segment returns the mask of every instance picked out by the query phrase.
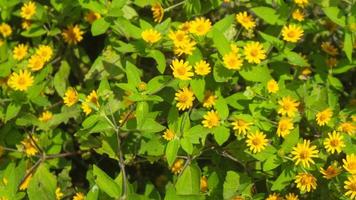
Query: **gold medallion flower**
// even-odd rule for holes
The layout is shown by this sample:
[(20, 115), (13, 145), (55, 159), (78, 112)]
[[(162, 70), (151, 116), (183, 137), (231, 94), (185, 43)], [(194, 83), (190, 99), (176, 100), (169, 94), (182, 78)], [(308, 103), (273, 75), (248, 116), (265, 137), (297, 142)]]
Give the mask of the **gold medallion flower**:
[(322, 42), (321, 47), (324, 52), (332, 56), (334, 56), (338, 55), (338, 49), (332, 44), (330, 43), (332, 42)]
[(203, 116), (204, 120), (202, 121), (203, 127), (209, 128), (209, 129), (219, 126), (220, 122), (220, 118), (217, 112), (213, 110), (212, 110), (210, 111), (209, 111)]
[(169, 129), (166, 129), (165, 132), (164, 132), (162, 137), (166, 140), (169, 141), (173, 140), (176, 134), (175, 134), (173, 130)]
[(298, 143), (296, 147), (293, 147), (293, 151), (290, 153), (294, 156), (291, 158), (295, 161), (295, 165), (302, 164), (304, 168), (305, 167), (310, 167), (310, 164), (314, 164), (315, 163), (313, 159), (314, 158), (318, 157), (318, 150), (315, 150), (318, 148), (314, 145), (310, 145), (310, 140), (308, 140), (304, 139), (303, 143)]
[(277, 193), (272, 193), (274, 194), (270, 194), (265, 200), (283, 200), (283, 198)]
[(206, 34), (210, 31), (211, 27), (211, 23), (209, 19), (205, 19), (204, 17), (199, 17), (201, 18), (197, 18), (190, 23), (190, 27), (189, 30), (190, 32), (199, 36), (202, 36)]
[(192, 71), (192, 66), (188, 63), (190, 62), (182, 60), (176, 59), (175, 58), (172, 62), (171, 66), (170, 66), (173, 71), (173, 76), (181, 80), (190, 80), (191, 78), (194, 74)]
[(21, 27), (26, 30), (29, 29), (32, 24), (33, 23), (29, 20), (23, 20), (21, 24)]
[(297, 195), (293, 193), (289, 193), (285, 196), (285, 200), (299, 200), (299, 199), (298, 195)]
[(305, 192), (309, 192), (316, 189), (317, 185), (316, 179), (312, 174), (305, 172), (303, 173), (298, 173), (300, 174), (296, 175), (295, 182), (297, 184), (297, 188), (303, 193)]
[(292, 117), (296, 116), (295, 115), (298, 111), (299, 102), (293, 99), (289, 96), (285, 96), (287, 97), (283, 97), (280, 101), (279, 99), (278, 103), (280, 106), (279, 110), (278, 108), (278, 113), (284, 116)]
[(85, 102), (83, 102), (81, 107), (86, 115), (90, 114), (92, 111), (92, 106), (94, 106), (98, 108), (99, 106), (100, 108), (98, 96), (95, 90), (91, 90), (93, 91), (86, 97)]
[(44, 113), (43, 111), (40, 117), (39, 116), (39, 121), (43, 122), (47, 122), (53, 118), (53, 116), (52, 112), (48, 111), (44, 111)]
[(263, 132), (257, 131), (255, 133), (251, 133), (247, 135), (246, 143), (252, 153), (258, 153), (265, 149), (268, 143), (268, 139), (266, 139), (266, 135)]
[(236, 118), (231, 124), (233, 129), (237, 134), (245, 136), (249, 130), (251, 125), (253, 124), (251, 123), (250, 123), (242, 119), (240, 119)]
[(335, 131), (331, 132), (333, 133), (328, 133), (328, 138), (325, 139), (323, 144), (324, 144), (326, 151), (332, 154), (335, 152), (339, 153), (341, 152), (343, 147), (345, 147), (344, 141), (343, 140), (343, 136)]
[(81, 192), (77, 192), (73, 197), (73, 200), (84, 200), (85, 199), (85, 195)]
[(345, 170), (352, 174), (356, 174), (356, 155), (354, 154), (349, 154), (351, 155), (346, 155), (346, 159), (343, 159), (344, 166), (343, 164), (343, 166)]
[(267, 89), (268, 93), (277, 93), (279, 90), (279, 86), (277, 82), (274, 80), (272, 79), (268, 81), (267, 84)]
[(298, 5), (298, 6), (303, 8), (304, 7), (309, 4), (309, 0), (294, 0), (294, 3)]
[(23, 190), (22, 191), (27, 189), (30, 182), (32, 178), (32, 174), (33, 173), (29, 174), (21, 184), (20, 183), (19, 190)]
[(217, 98), (217, 96), (212, 91), (208, 90), (209, 91), (206, 91), (204, 95), (203, 106), (205, 108), (209, 108), (207, 109), (211, 108), (215, 105)]
[(28, 48), (28, 46), (24, 44), (18, 44), (13, 50), (13, 55), (14, 59), (19, 61), (23, 59), (27, 54)]
[(156, 30), (151, 28), (152, 29), (147, 29), (142, 32), (141, 35), (142, 39), (146, 42), (150, 44), (152, 44), (158, 42), (161, 38), (161, 33), (157, 31)]
[(21, 17), (27, 20), (30, 20), (32, 17), (36, 12), (36, 6), (34, 2), (30, 1), (26, 3), (21, 7), (21, 11), (20, 13)]
[(253, 29), (256, 25), (256, 23), (251, 15), (250, 15), (245, 11), (243, 12), (239, 12), (241, 13), (236, 14), (236, 18), (237, 22), (241, 24), (245, 29), (250, 30), (248, 29)]
[(224, 65), (227, 69), (236, 70), (240, 70), (242, 66), (243, 62), (243, 61), (240, 57), (240, 55), (235, 52), (231, 51), (223, 56), (223, 59)]
[(79, 25), (69, 25), (62, 33), (63, 38), (65, 42), (71, 45), (73, 44), (77, 44), (78, 42), (82, 41), (84, 32), (80, 29)]
[(340, 124), (338, 128), (338, 131), (349, 134), (350, 135), (354, 135), (356, 130), (356, 126), (349, 122), (344, 122)]
[(195, 73), (199, 75), (204, 76), (208, 75), (211, 71), (211, 67), (210, 67), (209, 63), (205, 62), (207, 61), (201, 60), (194, 64)]
[(303, 21), (304, 21), (305, 17), (305, 16), (304, 12), (299, 9), (295, 9), (297, 10), (294, 10), (292, 14), (292, 18), (300, 22)]
[(329, 108), (326, 109), (317, 113), (316, 116), (316, 121), (319, 126), (323, 126), (327, 124), (330, 121), (333, 114), (332, 110)]
[(0, 34), (4, 37), (6, 38), (7, 37), (11, 35), (12, 33), (12, 28), (10, 27), (11, 26), (5, 23), (1, 23), (3, 24), (0, 24)]
[(290, 133), (290, 131), (294, 129), (293, 123), (291, 119), (289, 118), (282, 118), (278, 123), (277, 135), (280, 137), (284, 137), (283, 138)]
[(282, 32), (283, 40), (294, 43), (298, 42), (303, 36), (304, 32), (301, 26), (293, 24), (289, 24), (291, 25), (286, 25), (282, 28)]
[(168, 37), (172, 40), (175, 47), (178, 48), (182, 46), (185, 46), (187, 42), (188, 44), (190, 41), (190, 39), (188, 35), (185, 31), (179, 30), (175, 31), (170, 31), (168, 35)]
[(350, 197), (351, 200), (355, 200), (356, 198), (356, 175), (353, 175), (349, 176), (347, 180), (344, 181), (344, 189), (346, 189), (347, 190), (345, 194), (345, 195)]
[(326, 169), (324, 169), (320, 167), (320, 171), (322, 175), (323, 173), (323, 178), (327, 179), (331, 179), (335, 177), (340, 174), (341, 170), (336, 164), (331, 164), (333, 165), (329, 165)]
[(195, 48), (196, 42), (192, 40), (189, 40), (179, 46), (174, 46), (174, 54), (180, 56), (183, 54), (190, 55), (192, 55), (194, 50), (195, 50)]
[(189, 109), (193, 106), (193, 102), (195, 98), (194, 95), (194, 93), (188, 88), (186, 87), (182, 89), (175, 93), (175, 99), (177, 102), (176, 106), (178, 109), (183, 111)]
[(47, 45), (39, 45), (39, 46), (36, 51), (35, 53), (42, 58), (44, 62), (46, 62), (50, 60), (53, 54), (53, 51), (51, 47)]
[(38, 152), (38, 150), (34, 142), (35, 141), (37, 141), (37, 138), (35, 137), (33, 137), (33, 140), (28, 137), (24, 139), (21, 142), (21, 143), (23, 146), (23, 150), (28, 157), (30, 157), (36, 155)]
[(8, 80), (8, 84), (11, 88), (15, 90), (26, 91), (33, 84), (34, 80), (33, 75), (32, 77), (31, 73), (26, 70), (20, 70), (19, 73), (13, 72), (10, 76)]
[(174, 174), (178, 174), (182, 171), (184, 164), (185, 163), (183, 159), (177, 159), (174, 163), (171, 168), (171, 170)]
[(28, 68), (29, 68), (33, 71), (37, 71), (43, 68), (45, 64), (45, 63), (44, 59), (40, 56), (36, 54), (35, 54), (31, 56), (28, 62)]
[(245, 57), (248, 62), (248, 63), (252, 63), (257, 64), (261, 63), (262, 60), (266, 59), (266, 52), (261, 43), (257, 42), (248, 42), (244, 47), (244, 53)]
[(157, 3), (155, 4), (151, 7), (151, 9), (153, 16), (154, 22), (160, 23), (162, 21), (164, 14), (164, 10), (161, 5), (162, 4)]
[(65, 105), (69, 107), (75, 104), (78, 100), (78, 95), (75, 89), (70, 87), (70, 88), (67, 89), (64, 95), (63, 100)]
[(101, 17), (100, 13), (94, 12), (95, 11), (92, 11), (88, 12), (85, 16), (85, 20), (89, 23), (91, 24), (98, 19), (102, 18)]

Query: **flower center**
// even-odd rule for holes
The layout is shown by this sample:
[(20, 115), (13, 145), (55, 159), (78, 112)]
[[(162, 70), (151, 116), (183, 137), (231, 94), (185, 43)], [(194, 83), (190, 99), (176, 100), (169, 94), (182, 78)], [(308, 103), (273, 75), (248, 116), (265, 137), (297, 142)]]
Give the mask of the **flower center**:
[(350, 190), (356, 192), (356, 182), (352, 182), (349, 186)]
[(19, 77), (18, 82), (17, 80), (18, 85), (21, 85), (22, 86), (26, 84), (26, 79), (22, 77)]
[(292, 38), (296, 37), (296, 35), (295, 31), (289, 31), (287, 34), (288, 37)]
[(309, 156), (309, 152), (305, 150), (302, 150), (299, 155), (301, 159), (307, 159)]
[(185, 75), (187, 71), (185, 68), (186, 67), (181, 67), (177, 68), (177, 73), (180, 75)]
[(252, 140), (252, 144), (256, 146), (260, 144), (261, 142), (262, 141), (258, 138), (255, 138)]
[(338, 145), (340, 144), (339, 140), (335, 139), (331, 140), (330, 141), (330, 145), (334, 147), (340, 146)]

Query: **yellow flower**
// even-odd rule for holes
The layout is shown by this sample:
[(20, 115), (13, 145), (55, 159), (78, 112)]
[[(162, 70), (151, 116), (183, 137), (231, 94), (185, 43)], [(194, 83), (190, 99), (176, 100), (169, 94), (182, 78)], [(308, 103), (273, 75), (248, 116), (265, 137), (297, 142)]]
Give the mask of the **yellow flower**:
[(181, 80), (190, 80), (191, 78), (194, 74), (191, 70), (192, 70), (192, 66), (186, 61), (182, 60), (174, 59), (172, 62), (171, 66), (170, 66), (173, 71), (173, 76)]
[(79, 192), (78, 191), (75, 195), (74, 197), (73, 195), (73, 200), (84, 200), (85, 199), (85, 195), (83, 193)]
[(347, 155), (346, 154), (346, 159), (343, 159), (343, 160), (344, 166), (343, 164), (344, 169), (352, 174), (356, 174), (356, 155), (352, 153), (353, 154)]
[(296, 147), (293, 147), (293, 151), (290, 153), (295, 156), (292, 157), (292, 158), (295, 162), (296, 166), (297, 165), (301, 163), (303, 166), (304, 167), (309, 167), (311, 162), (311, 164), (312, 164), (316, 163), (313, 160), (313, 158), (318, 157), (318, 150), (315, 149), (318, 148), (314, 145), (310, 146), (310, 141), (304, 139), (303, 143), (298, 143)]
[(327, 59), (326, 62), (327, 66), (330, 68), (336, 67), (337, 66), (338, 60), (336, 58), (332, 57), (331, 57)]
[(335, 46), (330, 43), (332, 42), (322, 42), (321, 47), (324, 52), (332, 56), (334, 56), (338, 55), (338, 50)]
[(102, 18), (101, 17), (100, 13), (94, 12), (95, 11), (92, 11), (88, 12), (85, 16), (85, 20), (89, 23), (91, 24), (98, 19)]
[(179, 26), (179, 30), (186, 32), (189, 32), (191, 26), (191, 22), (189, 21), (187, 21), (183, 23)]
[(305, 7), (304, 6), (308, 5), (309, 1), (310, 0), (294, 0), (294, 3), (301, 7)]
[(12, 34), (12, 30), (10, 26), (8, 24), (4, 23), (3, 23), (1, 24), (0, 25), (0, 32), (2, 35), (2, 36), (6, 38), (7, 37), (11, 35)]
[(21, 142), (22, 146), (23, 144), (23, 149), (25, 153), (28, 157), (36, 155), (38, 151), (36, 147), (36, 146), (33, 141), (34, 139), (36, 142), (37, 140), (37, 138), (33, 137), (33, 140), (32, 139), (30, 139), (29, 137), (24, 139)]
[(21, 17), (28, 20), (32, 18), (31, 17), (36, 13), (36, 6), (34, 2), (30, 1), (30, 2), (24, 4), (21, 8), (21, 14), (20, 12)]
[(266, 52), (262, 45), (258, 42), (251, 42), (247, 44), (246, 44), (244, 48), (244, 53), (245, 57), (249, 63), (253, 63), (257, 64), (261, 63), (261, 60), (264, 60), (266, 57)]
[(146, 42), (152, 44), (158, 42), (161, 38), (161, 33), (160, 33), (157, 31), (151, 28), (151, 29), (144, 30), (141, 34), (142, 39)]
[(334, 165), (330, 165), (325, 169), (324, 169), (320, 167), (320, 172), (324, 175), (322, 176), (326, 179), (331, 179), (335, 177), (339, 174), (340, 174), (341, 170), (341, 169), (336, 166), (336, 164), (332, 164)]
[(223, 58), (224, 66), (229, 69), (236, 70), (240, 70), (240, 69), (242, 66), (243, 61), (240, 57), (240, 55), (232, 51), (231, 52), (224, 55)]
[(343, 147), (345, 147), (344, 141), (343, 140), (343, 136), (338, 133), (335, 131), (331, 132), (333, 133), (328, 133), (329, 138), (325, 139), (324, 143), (323, 143), (327, 151), (328, 152), (333, 154), (335, 151), (339, 153), (341, 152)]
[(43, 122), (47, 122), (53, 118), (53, 114), (49, 111), (46, 111), (42, 112), (41, 116), (39, 118), (40, 121)]
[(205, 19), (204, 17), (199, 17), (201, 18), (197, 18), (190, 23), (190, 26), (189, 30), (190, 32), (199, 36), (205, 35), (206, 33), (210, 31), (211, 27), (211, 23), (209, 19)]
[(29, 68), (33, 71), (37, 71), (43, 68), (45, 64), (45, 63), (44, 59), (40, 56), (36, 54), (34, 55), (32, 55), (29, 60), (28, 64), (28, 68)]
[(57, 200), (63, 199), (61, 198), (65, 195), (61, 192), (61, 190), (58, 186), (55, 191), (56, 199)]
[(297, 10), (294, 10), (292, 14), (292, 18), (300, 22), (303, 21), (304, 21), (305, 17), (305, 16), (304, 12), (299, 9), (295, 9)]
[(201, 192), (206, 192), (208, 188), (208, 181), (206, 177), (207, 176), (202, 176), (200, 179), (200, 188)]
[(290, 131), (294, 129), (293, 123), (291, 119), (289, 118), (282, 118), (278, 123), (277, 135), (280, 137), (284, 137), (290, 133)]
[(90, 114), (92, 112), (92, 108), (91, 105), (94, 106), (98, 107), (100, 106), (99, 103), (97, 94), (95, 90), (91, 90), (93, 91), (86, 97), (85, 102), (83, 102), (81, 107), (82, 107), (83, 110), (86, 115)]
[(217, 97), (213, 92), (208, 90), (208, 91), (205, 92), (203, 103), (203, 107), (208, 108), (208, 109), (214, 106), (216, 102), (217, 98)]
[(62, 33), (63, 38), (65, 42), (71, 45), (72, 44), (76, 44), (82, 40), (83, 38), (83, 36), (82, 36), (84, 32), (82, 31), (78, 25), (69, 25)]
[(29, 29), (32, 24), (33, 23), (29, 20), (23, 20), (21, 24), (21, 27), (26, 30)]
[(20, 190), (26, 190), (27, 189), (29, 184), (32, 177), (32, 174), (29, 174), (26, 178), (21, 184), (19, 187)]
[(252, 153), (258, 153), (265, 149), (268, 143), (268, 139), (266, 139), (266, 135), (263, 132), (257, 131), (255, 133), (251, 133), (247, 135), (247, 138), (246, 143)]
[(163, 134), (163, 136), (162, 136), (165, 140), (170, 141), (173, 139), (174, 139), (175, 135), (174, 131), (170, 129), (166, 129), (166, 130)]
[(211, 71), (211, 69), (209, 63), (205, 62), (207, 61), (201, 60), (200, 61), (196, 63), (194, 67), (195, 69), (195, 73), (199, 75), (204, 76), (210, 73)]
[(176, 30), (178, 31), (170, 31), (168, 37), (172, 40), (175, 47), (180, 47), (185, 45), (190, 40), (186, 32), (181, 30)]
[(304, 32), (301, 26), (293, 24), (289, 24), (291, 25), (286, 25), (282, 28), (282, 32), (283, 40), (294, 43), (298, 42), (301, 38), (303, 36)]
[(46, 45), (39, 45), (39, 46), (36, 51), (36, 55), (40, 56), (44, 61), (45, 62), (49, 61), (51, 59), (53, 52), (52, 48), (50, 46)]
[(347, 190), (345, 194), (345, 195), (350, 197), (353, 200), (355, 200), (356, 198), (356, 175), (353, 175), (348, 177), (348, 180), (344, 181), (344, 189), (346, 189)]
[(323, 126), (327, 124), (330, 120), (333, 114), (332, 110), (329, 108), (326, 109), (322, 111), (317, 113), (316, 115), (316, 119), (317, 123), (319, 126)]
[(275, 80), (271, 79), (273, 80), (269, 80), (267, 83), (267, 89), (268, 93), (277, 93), (279, 90), (279, 86), (278, 84)]
[(195, 98), (194, 95), (194, 94), (191, 90), (186, 87), (182, 89), (175, 93), (175, 100), (177, 100), (178, 101), (176, 105), (178, 109), (183, 111), (189, 109), (193, 106), (193, 102)]
[(312, 174), (304, 172), (305, 173), (300, 173), (297, 175), (296, 176), (295, 182), (297, 185), (297, 189), (298, 187), (300, 191), (304, 193), (305, 192), (309, 192), (316, 189), (317, 185), (316, 179)]
[(245, 121), (246, 120), (240, 119), (236, 119), (230, 124), (233, 126), (233, 130), (238, 134), (245, 136), (249, 130), (250, 129), (250, 125), (251, 125), (253, 124)]
[(147, 84), (146, 83), (142, 81), (143, 82), (141, 82), (137, 85), (137, 89), (140, 91), (145, 91), (147, 88)]
[(350, 135), (354, 135), (356, 130), (355, 124), (354, 126), (352, 123), (348, 122), (344, 122), (340, 124), (338, 128), (339, 131), (345, 133), (346, 133)]
[(164, 14), (164, 10), (161, 5), (162, 4), (157, 3), (155, 4), (151, 7), (151, 12), (152, 10), (154, 22), (160, 23), (162, 21)]
[(18, 44), (13, 50), (13, 55), (14, 59), (19, 61), (23, 59), (27, 54), (28, 48), (28, 46), (23, 44)]
[(184, 165), (184, 160), (182, 159), (177, 159), (174, 163), (171, 168), (171, 171), (175, 174), (179, 174), (181, 171)]
[(203, 127), (210, 128), (208, 129), (213, 128), (219, 126), (220, 122), (220, 118), (217, 112), (213, 110), (209, 111), (203, 116), (204, 120), (202, 121)]
[(297, 195), (293, 193), (289, 193), (285, 196), (285, 200), (299, 200), (299, 199), (298, 195)]
[(279, 194), (275, 193), (271, 194), (264, 200), (283, 200), (283, 199)]
[(34, 79), (31, 74), (31, 73), (26, 70), (20, 70), (19, 73), (13, 72), (10, 76), (8, 80), (8, 84), (11, 88), (15, 90), (26, 91), (33, 84), (34, 80)]
[(289, 96), (285, 96), (287, 97), (283, 97), (280, 101), (279, 99), (278, 103), (280, 106), (278, 113), (284, 116), (285, 115), (289, 117), (291, 117), (295, 116), (295, 113), (299, 111), (298, 110), (299, 102), (293, 99)]
[(244, 11), (245, 12), (241, 12), (237, 14), (236, 13), (236, 18), (237, 22), (241, 24), (244, 28), (250, 30), (248, 29), (253, 29), (256, 25), (256, 24), (252, 16), (250, 15), (248, 15), (248, 13)]
[(68, 88), (64, 95), (63, 100), (65, 105), (69, 107), (75, 104), (78, 100), (78, 95), (75, 89), (70, 87), (71, 88)]
[(189, 40), (184, 43), (180, 45), (182, 46), (175, 46), (174, 49), (174, 54), (180, 56), (183, 54), (189, 55), (193, 55), (192, 54), (195, 49), (196, 42), (192, 40)]

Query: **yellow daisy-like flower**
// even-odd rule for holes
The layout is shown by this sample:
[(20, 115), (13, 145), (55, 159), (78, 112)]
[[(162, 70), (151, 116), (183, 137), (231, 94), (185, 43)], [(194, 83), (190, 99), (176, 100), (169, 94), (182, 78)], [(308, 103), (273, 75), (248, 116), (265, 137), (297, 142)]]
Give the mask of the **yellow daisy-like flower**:
[(293, 11), (292, 16), (293, 19), (299, 21), (299, 22), (304, 21), (305, 17), (305, 16), (304, 12), (299, 9), (297, 9)]
[(326, 60), (326, 65), (330, 68), (336, 67), (338, 63), (338, 60), (335, 58), (333, 57), (331, 57)]
[(349, 134), (350, 135), (354, 135), (356, 130), (355, 124), (354, 126), (352, 123), (348, 122), (344, 122), (340, 124), (338, 128), (338, 131)]
[(320, 171), (324, 178), (327, 179), (331, 179), (335, 177), (339, 174), (340, 174), (341, 170), (341, 169), (334, 164), (333, 165), (329, 165), (326, 169), (324, 169), (320, 167)]
[(356, 198), (356, 175), (353, 175), (348, 177), (348, 180), (344, 181), (344, 189), (346, 189), (347, 190), (345, 194), (347, 197), (348, 195), (351, 200), (355, 200)]
[(33, 71), (37, 71), (43, 68), (45, 64), (45, 63), (44, 59), (40, 56), (36, 54), (31, 56), (28, 62), (28, 68), (29, 68)]
[(162, 136), (165, 140), (170, 141), (173, 139), (174, 139), (175, 135), (176, 135), (173, 130), (169, 129), (165, 129), (167, 130), (163, 133), (163, 136)]
[(207, 176), (202, 176), (200, 179), (200, 191), (204, 193), (205, 192), (207, 191), (208, 187), (208, 181), (206, 177)]
[(94, 12), (95, 11), (92, 11), (88, 12), (85, 16), (85, 21), (86, 21), (91, 24), (98, 19), (102, 18), (101, 17), (100, 13)]
[(85, 33), (80, 29), (79, 25), (69, 25), (62, 33), (63, 38), (65, 42), (71, 45), (73, 44), (77, 44), (79, 42), (83, 39), (83, 36), (81, 36)]
[(27, 54), (28, 48), (28, 46), (24, 44), (18, 44), (13, 50), (13, 55), (14, 59), (19, 61), (23, 59)]
[(283, 138), (290, 133), (290, 131), (294, 129), (293, 123), (291, 119), (289, 118), (282, 118), (278, 123), (277, 135), (280, 137), (284, 137)]
[(251, 15), (247, 15), (249, 14), (245, 11), (243, 12), (239, 12), (241, 13), (236, 14), (236, 18), (237, 22), (241, 24), (244, 28), (248, 30), (253, 29), (256, 25), (256, 23)]
[(19, 190), (23, 190), (22, 191), (27, 189), (30, 182), (32, 178), (32, 174), (29, 174), (24, 181), (23, 181), (19, 187)]
[(298, 143), (296, 147), (293, 147), (293, 151), (290, 153), (293, 155), (292, 159), (294, 160), (296, 165), (301, 164), (304, 166), (302, 167), (310, 167), (310, 163), (312, 164), (316, 163), (313, 160), (313, 158), (318, 157), (318, 150), (315, 149), (318, 148), (314, 145), (311, 146), (310, 144), (310, 140), (306, 140), (304, 139), (303, 143)]
[(158, 42), (161, 38), (161, 33), (157, 31), (156, 30), (151, 28), (151, 29), (144, 30), (141, 34), (142, 39), (146, 42), (152, 44)]
[(174, 174), (178, 174), (182, 171), (184, 164), (185, 163), (183, 159), (177, 159), (174, 163), (171, 168), (171, 170)]
[(257, 131), (255, 133), (251, 133), (247, 135), (247, 138), (246, 143), (252, 153), (258, 153), (265, 149), (268, 143), (268, 139), (266, 139), (266, 135), (263, 132)]
[(326, 138), (323, 144), (324, 144), (326, 151), (332, 154), (336, 151), (336, 152), (340, 153), (341, 152), (343, 147), (345, 147), (344, 141), (343, 140), (343, 136), (335, 131), (331, 132), (333, 133), (328, 133), (328, 138)]
[(240, 55), (235, 52), (231, 51), (223, 56), (223, 58), (224, 66), (229, 69), (234, 70), (240, 70), (242, 66), (243, 62), (243, 61), (240, 57)]
[(78, 100), (78, 95), (76, 90), (75, 89), (70, 87), (70, 88), (67, 89), (64, 95), (63, 100), (65, 105), (69, 107), (75, 104)]
[(317, 185), (316, 179), (312, 174), (308, 173), (304, 172), (306, 173), (298, 173), (300, 174), (296, 175), (295, 182), (297, 184), (297, 188), (302, 192), (309, 192), (316, 189)]
[(273, 80), (269, 80), (267, 83), (267, 89), (268, 93), (277, 93), (279, 90), (279, 86), (278, 84), (275, 80), (271, 79)]
[(85, 195), (83, 193), (79, 192), (78, 191), (75, 195), (74, 197), (73, 195), (73, 200), (84, 200), (85, 199)]
[(301, 7), (303, 7), (309, 4), (309, 0), (294, 0), (294, 3)]
[(174, 49), (174, 54), (180, 56), (183, 54), (189, 55), (193, 55), (192, 54), (195, 49), (196, 42), (192, 40), (190, 40), (186, 41), (183, 45), (182, 43), (181, 46), (175, 46)]
[(51, 59), (53, 52), (52, 48), (50, 46), (46, 45), (39, 45), (39, 46), (36, 51), (36, 55), (40, 56), (44, 61), (45, 62), (49, 61)]
[(187, 41), (188, 43), (190, 39), (188, 35), (185, 31), (179, 30), (175, 31), (170, 31), (168, 37), (172, 40), (175, 47), (180, 47), (186, 45)]
[(322, 42), (321, 47), (324, 52), (332, 56), (334, 56), (338, 55), (338, 50), (335, 46), (330, 43), (332, 42)]
[(12, 33), (12, 29), (8, 24), (4, 23), (3, 23), (1, 24), (0, 25), (0, 32), (2, 36), (6, 38), (7, 37), (11, 35)]
[(29, 29), (32, 24), (33, 23), (29, 20), (23, 20), (21, 24), (21, 27), (26, 30)]
[(217, 97), (213, 92), (208, 90), (209, 91), (206, 91), (204, 96), (203, 105), (204, 108), (208, 108), (208, 109), (213, 107), (215, 105), (217, 98)]
[(283, 198), (277, 193), (272, 193), (274, 194), (270, 194), (265, 200), (283, 200)]
[(244, 46), (244, 54), (246, 59), (249, 63), (253, 63), (257, 64), (262, 63), (260, 62), (266, 58), (266, 52), (261, 43), (257, 42), (250, 42)]
[(301, 26), (293, 24), (289, 24), (291, 25), (286, 25), (282, 28), (282, 32), (283, 40), (294, 43), (298, 42), (303, 36), (304, 32)]
[(189, 109), (193, 106), (193, 102), (195, 98), (194, 95), (194, 94), (191, 90), (186, 87), (182, 89), (175, 93), (175, 99), (177, 102), (176, 106), (177, 106), (178, 109), (183, 111)]
[(195, 73), (199, 75), (204, 76), (210, 73), (211, 72), (211, 68), (209, 64), (210, 63), (205, 62), (207, 61), (201, 60), (200, 61), (196, 63), (194, 67), (195, 69)]
[(291, 117), (295, 116), (296, 112), (298, 112), (298, 110), (299, 102), (293, 99), (289, 96), (285, 96), (287, 97), (283, 97), (280, 101), (279, 99), (278, 103), (280, 106), (278, 113), (284, 116), (287, 115), (285, 116)]
[(179, 26), (179, 30), (186, 32), (189, 32), (191, 25), (191, 21), (187, 21), (183, 23)]
[(155, 4), (151, 7), (151, 9), (153, 16), (154, 22), (160, 23), (162, 21), (164, 14), (164, 10), (161, 5), (162, 4), (157, 3)]
[[(35, 144), (34, 143), (29, 137), (26, 138), (21, 141), (22, 146), (23, 144), (23, 149), (25, 153), (28, 157), (36, 155), (38, 152), (38, 151)], [(33, 137), (33, 140), (37, 141), (37, 138)]]
[(26, 3), (21, 7), (21, 11), (20, 13), (21, 17), (27, 20), (31, 19), (32, 17), (36, 12), (36, 6), (34, 2), (30, 1), (31, 2)]
[(220, 122), (220, 118), (217, 112), (213, 110), (212, 110), (210, 111), (209, 111), (203, 116), (204, 120), (202, 121), (203, 127), (209, 128), (209, 129), (219, 126)]
[(332, 110), (329, 108), (326, 109), (322, 111), (317, 113), (316, 115), (316, 119), (317, 123), (319, 126), (323, 126), (327, 124), (330, 121), (333, 114)]
[(245, 136), (249, 130), (250, 129), (250, 125), (251, 125), (253, 124), (245, 121), (246, 120), (240, 119), (235, 119), (231, 124), (233, 129), (237, 134)]
[(285, 196), (285, 200), (299, 200), (299, 199), (298, 195), (297, 195), (293, 193), (289, 193)]
[(349, 154), (351, 155), (346, 155), (346, 159), (343, 159), (343, 160), (344, 166), (343, 164), (344, 169), (352, 174), (356, 174), (356, 155), (354, 154)]
[(10, 76), (8, 80), (8, 84), (11, 88), (15, 90), (26, 91), (33, 84), (34, 80), (33, 75), (32, 77), (31, 73), (26, 70), (20, 70), (19, 73), (13, 72)]
[(61, 191), (61, 188), (57, 187), (55, 191), (56, 199), (57, 200), (61, 200), (62, 199), (64, 195)]
[(42, 113), (40, 117), (39, 116), (39, 121), (43, 122), (47, 122), (53, 118), (53, 114), (49, 111), (46, 111), (42, 112)]
[(173, 71), (173, 76), (181, 80), (190, 80), (191, 78), (194, 74), (191, 70), (192, 70), (192, 67), (187, 61), (176, 59), (175, 58), (172, 62), (171, 66), (170, 66)]
[(91, 90), (93, 91), (86, 97), (85, 102), (83, 102), (81, 107), (82, 107), (83, 110), (86, 115), (90, 114), (92, 111), (92, 107), (90, 106), (91, 104), (97, 106), (95, 107), (100, 107), (97, 94), (95, 90)]
[(206, 34), (210, 31), (211, 27), (211, 23), (209, 19), (205, 19), (204, 17), (199, 17), (201, 18), (197, 18), (190, 23), (190, 27), (189, 30), (190, 32), (199, 36), (205, 35)]

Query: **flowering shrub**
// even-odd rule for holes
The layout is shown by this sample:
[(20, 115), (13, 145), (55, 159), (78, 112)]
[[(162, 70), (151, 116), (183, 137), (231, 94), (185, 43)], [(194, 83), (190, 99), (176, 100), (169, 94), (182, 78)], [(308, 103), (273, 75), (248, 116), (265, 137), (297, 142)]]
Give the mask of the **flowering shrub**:
[(261, 199), (275, 200), (320, 199), (356, 199), (356, 112), (355, 91), (356, 4), (355, 0), (293, 0), (287, 1), (257, 0), (253, 1), (205, 0), (183, 0), (179, 2), (171, 0), (40, 0), (36, 1), (0, 0), (1, 17), (0, 22), (0, 200), (30, 199), (35, 200), (155, 199), (176, 200), (224, 199), (228, 200)]

